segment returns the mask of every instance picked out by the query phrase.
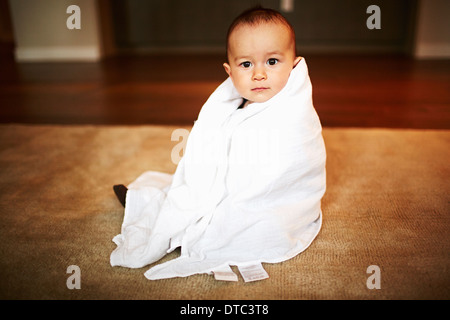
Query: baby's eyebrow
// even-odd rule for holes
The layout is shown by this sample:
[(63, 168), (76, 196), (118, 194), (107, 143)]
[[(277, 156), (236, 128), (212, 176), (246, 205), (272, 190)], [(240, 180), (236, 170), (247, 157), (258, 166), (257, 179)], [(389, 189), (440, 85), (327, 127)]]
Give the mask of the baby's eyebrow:
[[(283, 55), (283, 52), (279, 51), (270, 51), (272, 52), (268, 52), (264, 55), (268, 56), (277, 55)], [(238, 56), (233, 60), (238, 61), (236, 60), (246, 59), (250, 59), (253, 57), (249, 56)]]
[[(266, 57), (275, 56), (282, 56), (285, 54), (281, 51), (270, 51), (265, 54)], [(252, 58), (252, 56), (244, 55), (242, 56), (238, 56), (234, 58), (234, 62), (236, 62), (244, 60), (251, 60)]]
[(279, 51), (272, 51), (274, 52), (270, 52), (266, 54), (270, 56), (271, 55), (283, 55), (283, 53)]
[(244, 59), (248, 60), (252, 58), (249, 56), (238, 56), (236, 57), (235, 57), (234, 61), (238, 62), (236, 61)]

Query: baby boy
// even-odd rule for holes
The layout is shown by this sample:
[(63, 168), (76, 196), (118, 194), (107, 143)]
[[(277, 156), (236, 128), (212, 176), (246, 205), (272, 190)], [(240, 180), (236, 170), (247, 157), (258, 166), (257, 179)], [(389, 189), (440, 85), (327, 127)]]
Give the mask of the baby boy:
[[(295, 34), (292, 27), (282, 15), (271, 9), (254, 8), (245, 12), (235, 19), (228, 31), (227, 44), (227, 62), (223, 65), (229, 77), (213, 92), (203, 106), (189, 136), (184, 154), (173, 175), (154, 171), (145, 172), (128, 187), (114, 188), (126, 208), (121, 233), (112, 239), (117, 245), (110, 258), (111, 265), (138, 268), (154, 263), (170, 252), (181, 246), (181, 256), (154, 266), (144, 274), (152, 280), (175, 277), (183, 277), (199, 273), (234, 274), (229, 265), (237, 265), (240, 271), (254, 265), (261, 271), (261, 263), (277, 263), (292, 258), (308, 247), (320, 231), (322, 221), (321, 200), (326, 188), (325, 164), (326, 156), (321, 125), (312, 103), (312, 88), (305, 60), (296, 56)], [(269, 156), (249, 157), (250, 162), (232, 161), (252, 154)], [(261, 272), (261, 279), (266, 278), (265, 272)], [(273, 171), (267, 168), (274, 162)]]
[(296, 46), (294, 29), (284, 17), (276, 11), (269, 9), (257, 8), (246, 11), (236, 18), (229, 29), (227, 37), (227, 52), (228, 62), (223, 65), (226, 71), (232, 80), (234, 85), (240, 94), (246, 101), (242, 108), (253, 102), (265, 102), (277, 94), (286, 85), (291, 71), (302, 58), (296, 56)]
[[(266, 102), (282, 90), (288, 81), (291, 71), (302, 58), (296, 55), (296, 45), (294, 29), (286, 19), (278, 12), (271, 9), (258, 7), (245, 11), (236, 18), (229, 28), (227, 36), (227, 56), (228, 62), (223, 64), (225, 70), (232, 80), (235, 87), (243, 99), (240, 109), (254, 102)], [(120, 202), (125, 206), (127, 188), (123, 185), (115, 185), (114, 190)]]

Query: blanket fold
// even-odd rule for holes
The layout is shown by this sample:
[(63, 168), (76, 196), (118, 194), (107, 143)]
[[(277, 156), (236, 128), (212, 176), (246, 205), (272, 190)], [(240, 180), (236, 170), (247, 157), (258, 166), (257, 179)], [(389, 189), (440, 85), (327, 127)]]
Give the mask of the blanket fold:
[(151, 171), (145, 172), (128, 186), (125, 212), (121, 232), (113, 240), (117, 245), (110, 258), (111, 265), (138, 268), (155, 262), (177, 247), (181, 247), (181, 256), (177, 258), (155, 266), (144, 274), (149, 280), (184, 276), (200, 273), (210, 273), (230, 265), (243, 265), (251, 263), (276, 263), (292, 258), (307, 248), (317, 235), (321, 227), (322, 216), (320, 203), (325, 191), (326, 183), (325, 165), (326, 155), (319, 119), (312, 103), (312, 89), (305, 60), (303, 58), (293, 70), (285, 87), (271, 99), (263, 103), (253, 103), (242, 109), (238, 109), (242, 100), (229, 77), (216, 89), (203, 106), (189, 136), (184, 154), (173, 175)]

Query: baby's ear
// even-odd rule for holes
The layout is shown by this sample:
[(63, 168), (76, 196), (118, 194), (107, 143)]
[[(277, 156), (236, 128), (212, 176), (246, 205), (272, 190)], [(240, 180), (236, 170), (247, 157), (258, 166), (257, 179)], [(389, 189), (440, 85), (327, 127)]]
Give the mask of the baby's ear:
[(302, 57), (300, 56), (299, 56), (295, 58), (294, 63), (294, 67), (301, 61)]
[(231, 68), (229, 64), (228, 63), (224, 63), (223, 66), (227, 74), (231, 77)]

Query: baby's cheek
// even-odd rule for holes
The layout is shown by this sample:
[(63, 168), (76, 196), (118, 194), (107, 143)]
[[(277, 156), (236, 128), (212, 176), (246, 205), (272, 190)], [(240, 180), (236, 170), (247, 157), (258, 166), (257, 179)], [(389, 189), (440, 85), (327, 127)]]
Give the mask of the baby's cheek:
[(239, 93), (239, 94), (245, 98), (247, 98), (246, 95), (248, 95), (248, 91), (250, 90), (246, 84), (238, 79), (232, 79), (235, 87)]
[(288, 77), (286, 78), (282, 78), (273, 85), (273, 87), (275, 94), (279, 93), (286, 85), (288, 81)]

